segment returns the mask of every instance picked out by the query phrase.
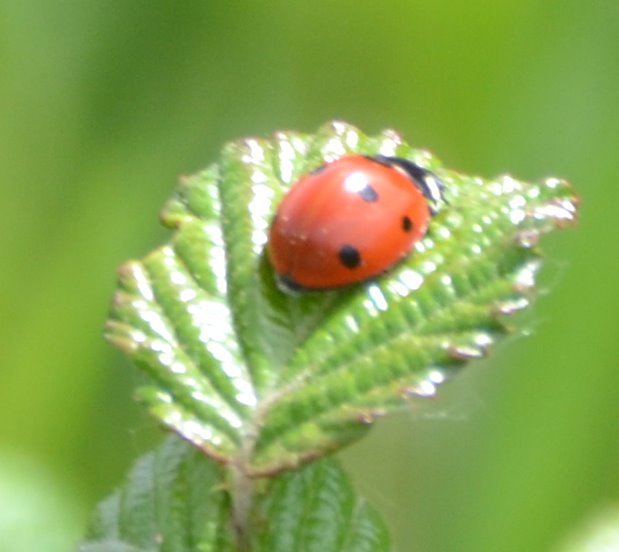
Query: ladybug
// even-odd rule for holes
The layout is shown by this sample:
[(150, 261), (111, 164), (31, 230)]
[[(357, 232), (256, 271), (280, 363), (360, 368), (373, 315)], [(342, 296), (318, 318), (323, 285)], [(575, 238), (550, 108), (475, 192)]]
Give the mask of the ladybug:
[(279, 206), (270, 228), (268, 246), (268, 254), (281, 285), (288, 290), (321, 290), (341, 287), (367, 280), (388, 270), (408, 255), (414, 244), (425, 235), (431, 216), (442, 197), (442, 184), (432, 173), (405, 159), (383, 156), (348, 155), (319, 167), (299, 179), (286, 195)]

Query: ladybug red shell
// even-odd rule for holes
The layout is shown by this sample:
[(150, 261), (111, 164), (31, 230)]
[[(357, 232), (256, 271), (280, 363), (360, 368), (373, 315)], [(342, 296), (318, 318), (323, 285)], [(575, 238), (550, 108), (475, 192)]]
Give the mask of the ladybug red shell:
[(279, 280), (287, 288), (316, 290), (340, 287), (359, 282), (381, 274), (406, 257), (415, 243), (425, 235), (432, 212), (433, 203), (440, 199), (440, 183), (431, 173), (407, 160), (385, 156), (368, 157), (357, 155), (348, 155), (322, 166), (300, 178), (284, 198), (278, 208), (270, 229), (268, 253)]

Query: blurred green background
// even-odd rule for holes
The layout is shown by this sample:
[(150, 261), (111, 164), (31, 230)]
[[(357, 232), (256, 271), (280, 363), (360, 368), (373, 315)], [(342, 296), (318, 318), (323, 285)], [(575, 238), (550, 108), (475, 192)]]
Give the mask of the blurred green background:
[(612, 0), (399, 1), (395, 0), (131, 1), (3, 0), (0, 11), (0, 552), (71, 550), (96, 502), (119, 484), (133, 459), (159, 439), (159, 432), (130, 397), (137, 376), (126, 360), (104, 343), (100, 333), (120, 262), (143, 254), (166, 237), (155, 216), (181, 173), (190, 173), (213, 161), (225, 140), (287, 128), (312, 131), (329, 119), (342, 118), (370, 132), (394, 126), (413, 144), (433, 150), (452, 169), (489, 176), (508, 171), (525, 180), (557, 175), (572, 180), (583, 199), (580, 227), (544, 240), (549, 259), (542, 277), (543, 291), (533, 313), (521, 320), (531, 336), (507, 340), (487, 361), (474, 363), (431, 403), (416, 402), (400, 416), (380, 423), (371, 436), (342, 455), (360, 489), (386, 517), (399, 550), (420, 552), (547, 551), (599, 504), (619, 499), (619, 309), (617, 213), (619, 198), (619, 2)]

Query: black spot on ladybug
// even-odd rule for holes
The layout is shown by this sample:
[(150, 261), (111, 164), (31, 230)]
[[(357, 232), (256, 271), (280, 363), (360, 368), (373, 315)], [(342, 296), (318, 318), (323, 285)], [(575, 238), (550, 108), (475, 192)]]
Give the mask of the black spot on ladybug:
[(358, 250), (354, 247), (350, 245), (344, 245), (339, 249), (338, 255), (340, 262), (346, 267), (350, 269), (354, 269), (360, 266), (361, 262), (361, 256)]
[(327, 164), (324, 164), (316, 168), (311, 171), (310, 172), (311, 175), (317, 175), (325, 171), (327, 167)]
[(375, 189), (371, 185), (367, 184), (364, 188), (359, 191), (358, 194), (364, 201), (370, 203), (378, 201), (379, 196)]
[(413, 223), (410, 217), (409, 217), (405, 215), (402, 219), (402, 227), (403, 231), (408, 233), (409, 232), (413, 229)]

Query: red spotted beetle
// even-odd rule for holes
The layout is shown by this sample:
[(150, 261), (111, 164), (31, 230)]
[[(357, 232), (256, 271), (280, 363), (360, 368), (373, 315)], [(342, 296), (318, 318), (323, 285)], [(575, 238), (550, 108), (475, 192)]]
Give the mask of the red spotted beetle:
[(300, 178), (283, 199), (278, 208), (270, 228), (268, 253), (279, 280), (286, 288), (317, 290), (335, 288), (363, 281), (384, 272), (406, 257), (416, 242), (425, 235), (431, 216), (442, 197), (442, 184), (431, 172), (405, 159), (383, 156), (348, 155), (321, 166)]

